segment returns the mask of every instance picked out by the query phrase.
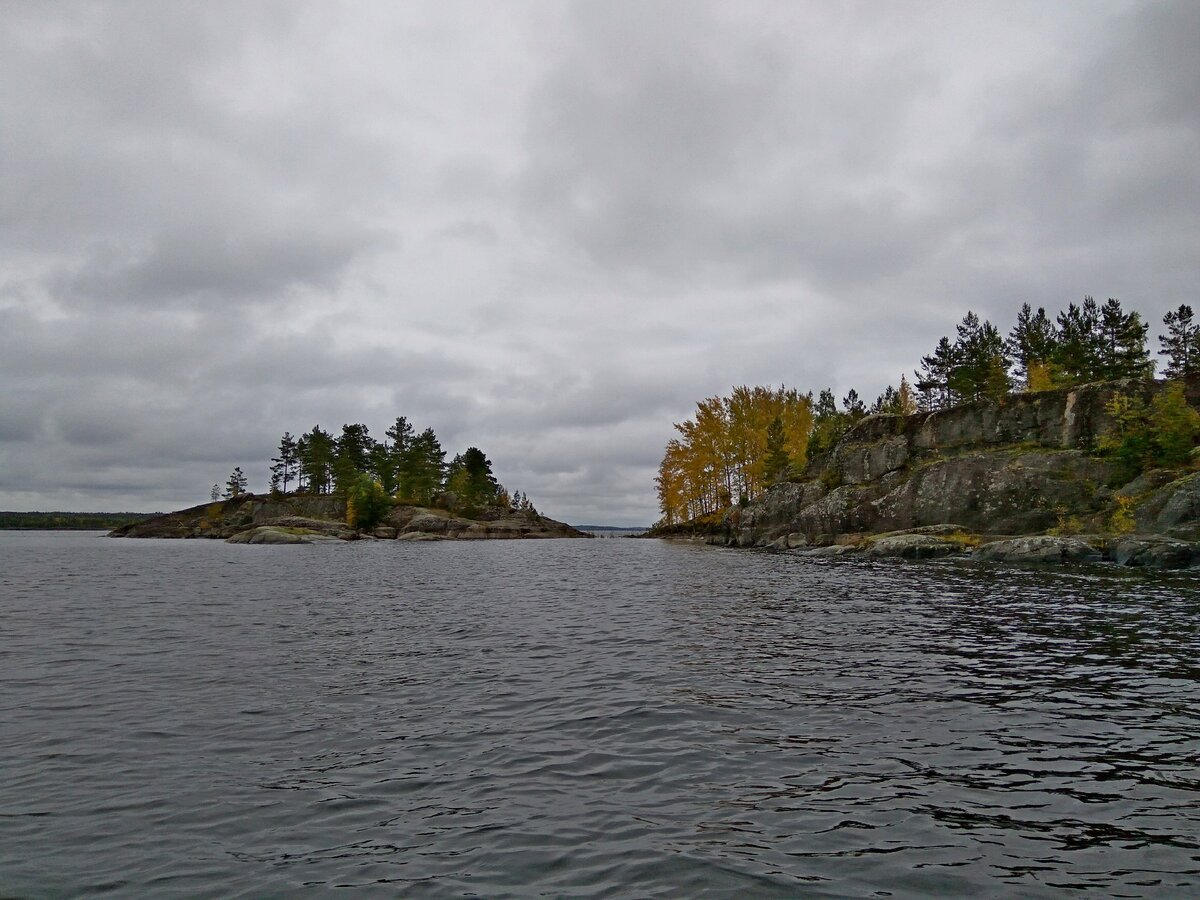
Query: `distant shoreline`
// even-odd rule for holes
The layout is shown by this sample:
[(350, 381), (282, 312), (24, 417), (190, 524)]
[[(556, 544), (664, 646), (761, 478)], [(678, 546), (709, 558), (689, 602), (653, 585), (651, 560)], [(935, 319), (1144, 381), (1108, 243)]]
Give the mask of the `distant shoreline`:
[(30, 511), (0, 511), (0, 530), (110, 530), (114, 528), (155, 517), (162, 513), (104, 512)]

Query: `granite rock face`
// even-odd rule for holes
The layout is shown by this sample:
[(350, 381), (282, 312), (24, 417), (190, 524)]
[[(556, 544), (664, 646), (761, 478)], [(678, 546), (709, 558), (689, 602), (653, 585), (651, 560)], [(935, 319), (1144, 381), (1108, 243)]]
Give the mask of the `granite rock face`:
[(1167, 534), (1189, 540), (1200, 540), (1200, 474), (1192, 474), (1168, 482), (1147, 492), (1136, 499), (1136, 520), (1139, 532)]
[[(1200, 474), (1150, 472), (1116, 492), (1108, 487), (1114, 467), (1095, 451), (1113, 424), (1105, 406), (1117, 394), (1136, 395), (1149, 402), (1164, 385), (1156, 382), (1128, 380), (1008, 397), (1002, 403), (978, 402), (932, 413), (907, 416), (872, 415), (855, 424), (827, 454), (810, 462), (803, 480), (775, 485), (753, 503), (731, 510), (712, 540), (734, 546), (771, 546), (785, 550), (798, 534), (809, 547), (843, 543), (843, 537), (910, 530), (948, 522), (985, 536), (1032, 535), (1056, 528), (1068, 532), (1108, 530), (1120, 499), (1135, 518), (1138, 532), (1165, 534), (1183, 540), (1200, 539)], [(1190, 403), (1200, 403), (1200, 382), (1186, 384)]]
[(1110, 471), (1108, 463), (1073, 450), (967, 452), (956, 456), (930, 458), (907, 470), (889, 472), (871, 482), (847, 484), (825, 491), (819, 481), (782, 485), (768, 491), (763, 500), (735, 512), (729, 523), (729, 542), (743, 547), (767, 544), (791, 533), (801, 533), (809, 544), (829, 543), (842, 534), (889, 532), (949, 523), (974, 531), (997, 534), (1038, 533), (1054, 526), (1063, 515), (1097, 515), (1103, 512), (1107, 496), (1103, 488)]

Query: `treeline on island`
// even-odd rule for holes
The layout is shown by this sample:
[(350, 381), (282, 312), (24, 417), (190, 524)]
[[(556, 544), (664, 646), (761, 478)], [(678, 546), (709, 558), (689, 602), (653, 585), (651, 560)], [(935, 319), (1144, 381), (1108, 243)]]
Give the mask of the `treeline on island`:
[(151, 518), (155, 513), (99, 513), (62, 512), (58, 511), (43, 512), (0, 511), (0, 530), (109, 530), (126, 524)]
[[(335, 495), (347, 501), (347, 523), (358, 528), (370, 528), (396, 504), (443, 508), (468, 517), (489, 506), (538, 514), (528, 497), (520, 491), (509, 492), (496, 480), (489, 458), (474, 445), (446, 462), (447, 454), (431, 427), (418, 433), (406, 417), (398, 417), (380, 442), (371, 436), (366, 424), (345, 424), (337, 435), (316, 426), (297, 437), (285, 431), (270, 465), (270, 492), (277, 497), (290, 493)], [(214, 483), (210, 495), (212, 500), (235, 498), (247, 492), (248, 479), (239, 466), (230, 475), (224, 487)]]
[[(748, 504), (776, 481), (796, 477), (809, 463), (827, 453), (852, 425), (870, 414), (909, 415), (981, 400), (1001, 402), (1013, 392), (1038, 392), (1102, 381), (1154, 378), (1156, 368), (1148, 346), (1149, 326), (1137, 311), (1126, 311), (1116, 298), (1100, 304), (1089, 296), (1052, 317), (1024, 303), (1007, 338), (996, 326), (969, 311), (957, 326), (955, 337), (942, 336), (929, 355), (921, 357), (912, 382), (904, 375), (868, 405), (852, 388), (839, 404), (829, 387), (815, 394), (787, 388), (736, 387), (729, 396), (701, 400), (692, 419), (674, 425), (680, 436), (668, 442), (656, 480), (662, 527), (716, 516), (735, 503)], [(1182, 385), (1171, 385), (1148, 406), (1135, 395), (1117, 395), (1108, 411), (1118, 424), (1099, 449), (1116, 459), (1118, 476), (1128, 481), (1149, 465), (1186, 466), (1200, 430), (1200, 415), (1187, 404)], [(1171, 380), (1200, 374), (1200, 330), (1190, 306), (1183, 305), (1165, 315), (1158, 345), (1167, 362), (1162, 375)]]

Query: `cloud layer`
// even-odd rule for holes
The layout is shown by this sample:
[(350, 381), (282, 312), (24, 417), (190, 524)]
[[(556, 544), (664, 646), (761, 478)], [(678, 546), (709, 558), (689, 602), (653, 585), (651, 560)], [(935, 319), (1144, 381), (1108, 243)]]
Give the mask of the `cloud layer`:
[(482, 446), (505, 484), (525, 491), (549, 514), (575, 522), (646, 523), (657, 517), (651, 481), (664, 444), (697, 400), (746, 382), (879, 393), (972, 308), (1008, 328), (1022, 301), (1056, 309), (1086, 294), (1118, 297), (1156, 323), (1169, 307), (1195, 302), (1200, 253), (1200, 6), (1184, 2), (835, 4), (815, 2), (706, 3), (9, 3), (0, 24), (0, 157), (6, 190), (0, 193), (0, 508), (169, 509), (199, 501), (238, 464), (260, 490), (279, 434), (365, 421), (378, 436), (398, 414), (436, 430), (450, 451)]

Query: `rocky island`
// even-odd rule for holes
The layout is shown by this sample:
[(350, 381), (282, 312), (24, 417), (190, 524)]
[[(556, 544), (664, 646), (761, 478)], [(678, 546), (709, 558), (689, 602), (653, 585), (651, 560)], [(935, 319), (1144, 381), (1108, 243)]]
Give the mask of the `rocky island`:
[(240, 465), (230, 474), (222, 499), (219, 485), (213, 484), (209, 503), (123, 525), (109, 533), (112, 537), (213, 538), (248, 544), (303, 544), (326, 540), (396, 540), (411, 541), (552, 538), (585, 538), (591, 536), (540, 514), (523, 491), (507, 491), (494, 477), (491, 460), (475, 446), (446, 461), (446, 454), (432, 428), (418, 433), (406, 417), (398, 417), (380, 442), (374, 439), (364, 423), (345, 424), (337, 436), (316, 426), (297, 439), (285, 431), (270, 467), (270, 492), (262, 495), (250, 493)]
[(110, 533), (113, 537), (192, 538), (223, 539), (231, 543), (262, 544), (303, 544), (326, 540), (390, 540), (413, 541), (502, 539), (588, 538), (587, 534), (533, 511), (491, 506), (475, 512), (469, 518), (442, 508), (395, 504), (368, 529), (357, 528), (347, 523), (347, 501), (331, 495), (293, 495), (276, 496), (246, 493), (119, 527)]

